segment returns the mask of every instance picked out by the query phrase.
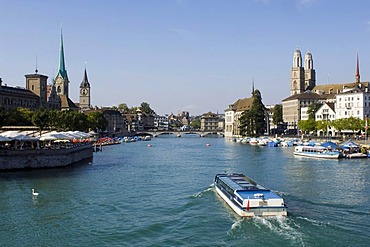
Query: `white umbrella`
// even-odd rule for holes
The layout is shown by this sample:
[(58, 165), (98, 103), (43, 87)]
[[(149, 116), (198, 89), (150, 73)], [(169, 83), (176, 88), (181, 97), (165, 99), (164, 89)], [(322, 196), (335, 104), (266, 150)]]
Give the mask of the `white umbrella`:
[(0, 135), (0, 142), (7, 142), (12, 140), (7, 137)]
[(38, 139), (34, 137), (28, 136), (15, 131), (8, 131), (1, 134), (1, 135), (6, 137), (12, 140), (27, 141), (37, 141)]
[(44, 135), (46, 136), (42, 136), (38, 139), (41, 141), (52, 141), (57, 139), (57, 138), (51, 135)]
[(46, 133), (41, 136), (41, 137), (45, 137), (50, 136), (55, 137), (57, 139), (65, 139), (69, 140), (70, 139), (74, 139), (69, 136), (60, 132), (53, 131), (53, 132)]

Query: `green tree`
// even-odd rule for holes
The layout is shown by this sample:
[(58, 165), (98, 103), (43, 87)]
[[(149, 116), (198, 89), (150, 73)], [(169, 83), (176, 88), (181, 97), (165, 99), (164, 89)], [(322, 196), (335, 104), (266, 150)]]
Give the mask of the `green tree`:
[(307, 134), (312, 131), (316, 130), (316, 121), (312, 118), (307, 119), (309, 120), (300, 120), (298, 123), (298, 128), (302, 131)]
[(126, 103), (120, 103), (118, 106), (118, 108), (121, 112), (128, 113), (129, 113), (129, 108)]
[(4, 120), (3, 125), (14, 126), (27, 126), (32, 125), (32, 113), (29, 109), (25, 110), (25, 108), (21, 108), (17, 109), (11, 109), (7, 110), (4, 114), (5, 116)]
[(244, 135), (245, 133), (249, 135), (260, 135), (265, 133), (266, 129), (266, 122), (265, 113), (266, 109), (263, 103), (262, 104), (262, 99), (261, 94), (259, 90), (255, 90), (252, 95), (253, 101), (252, 105), (250, 109), (243, 112), (239, 120), (240, 121), (240, 125), (239, 129), (241, 134)]
[(273, 117), (272, 115), (273, 123), (276, 125), (283, 123), (283, 114), (282, 105), (280, 104), (276, 104), (278, 105), (275, 105), (273, 112)]
[(59, 111), (55, 109), (51, 110), (48, 111), (49, 118), (48, 116), (49, 120), (49, 125), (50, 129), (57, 128), (58, 124), (58, 122), (60, 111)]
[(68, 122), (69, 124), (67, 128), (70, 130), (75, 130), (86, 131), (88, 128), (88, 123), (87, 116), (77, 111), (69, 111), (67, 115)]
[(24, 126), (28, 126), (33, 125), (32, 121), (32, 117), (34, 113), (33, 111), (28, 108), (25, 108), (19, 107), (17, 110), (18, 113), (21, 118), (21, 119), (18, 123), (18, 125)]
[(139, 107), (142, 112), (150, 115), (154, 115), (156, 114), (154, 110), (150, 108), (150, 105), (148, 103), (144, 102), (142, 102), (140, 107)]
[(0, 109), (0, 127), (4, 125), (5, 125), (6, 119), (7, 114), (6, 111), (1, 108)]
[(200, 129), (201, 125), (201, 121), (199, 119), (195, 119), (190, 122), (190, 127), (193, 129)]
[(49, 124), (49, 116), (48, 112), (44, 109), (40, 109), (35, 111), (32, 117), (32, 123), (39, 128), (40, 134), (40, 136), (42, 132)]
[(351, 116), (351, 117), (348, 118), (348, 122), (349, 130), (352, 130), (353, 133), (357, 132), (363, 129), (363, 121), (359, 118), (355, 117), (357, 118)]
[(87, 117), (89, 123), (89, 127), (93, 130), (105, 130), (108, 124), (107, 120), (105, 118), (103, 113), (98, 111), (95, 111), (88, 114)]
[(346, 119), (342, 118), (338, 119), (337, 119), (333, 121), (332, 120), (332, 125), (337, 131), (338, 129), (339, 134), (341, 134), (342, 130), (349, 129), (348, 121)]
[(240, 134), (243, 136), (243, 135), (247, 135), (251, 136), (254, 135), (254, 130), (253, 132), (254, 126), (254, 122), (252, 121), (251, 112), (250, 110), (245, 110), (241, 115), (239, 119), (240, 124), (239, 125)]
[(315, 119), (315, 114), (322, 105), (322, 104), (316, 102), (312, 104), (308, 107), (307, 113), (309, 116), (309, 118)]

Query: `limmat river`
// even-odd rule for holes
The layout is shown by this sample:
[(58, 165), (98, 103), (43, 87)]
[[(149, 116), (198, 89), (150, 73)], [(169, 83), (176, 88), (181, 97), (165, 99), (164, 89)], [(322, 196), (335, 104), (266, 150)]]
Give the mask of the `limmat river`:
[[(155, 138), (148, 142), (136, 142), (104, 147), (103, 152), (95, 153), (92, 162), (67, 168), (0, 173), (0, 246), (6, 246), (370, 246), (370, 160), (324, 160), (294, 157), (292, 148), (278, 148), (254, 146), (231, 142), (223, 138), (185, 137)], [(213, 186), (214, 175), (226, 171), (246, 174), (261, 184), (275, 191), (284, 198), (288, 207), (289, 217), (253, 218), (239, 218), (217, 194)], [(36, 198), (31, 195), (32, 187), (40, 194)]]

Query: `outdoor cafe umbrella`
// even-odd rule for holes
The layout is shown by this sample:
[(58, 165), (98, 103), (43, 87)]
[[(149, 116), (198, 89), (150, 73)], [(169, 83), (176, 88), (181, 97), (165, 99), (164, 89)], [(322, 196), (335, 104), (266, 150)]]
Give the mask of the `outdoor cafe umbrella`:
[(0, 135), (0, 142), (7, 142), (12, 140), (7, 137)]

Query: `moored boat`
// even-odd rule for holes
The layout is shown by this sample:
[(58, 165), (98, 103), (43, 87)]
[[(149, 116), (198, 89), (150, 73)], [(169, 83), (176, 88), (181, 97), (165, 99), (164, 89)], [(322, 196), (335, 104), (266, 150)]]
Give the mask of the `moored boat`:
[(294, 154), (296, 155), (308, 157), (318, 158), (333, 159), (337, 159), (341, 157), (341, 152), (337, 150), (331, 150), (331, 148), (320, 146), (296, 146), (294, 149)]
[(268, 189), (258, 184), (248, 177), (242, 174), (217, 174), (215, 177), (214, 183), (216, 191), (221, 197), (238, 215), (243, 217), (266, 216), (287, 216), (287, 207), (285, 204), (283, 199), (275, 193)]
[(258, 143), (258, 142), (257, 138), (251, 138), (249, 142), (251, 145), (257, 145)]

